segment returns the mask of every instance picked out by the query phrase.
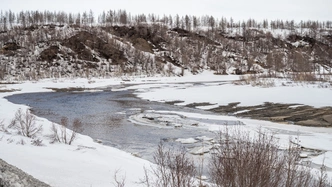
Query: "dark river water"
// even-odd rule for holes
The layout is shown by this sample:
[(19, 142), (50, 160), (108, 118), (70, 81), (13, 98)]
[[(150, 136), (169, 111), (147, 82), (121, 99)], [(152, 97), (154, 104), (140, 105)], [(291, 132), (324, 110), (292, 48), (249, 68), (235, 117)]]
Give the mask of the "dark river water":
[(161, 103), (148, 101), (137, 98), (133, 94), (131, 90), (127, 91), (111, 91), (111, 87), (99, 92), (58, 92), (36, 93), (19, 94), (7, 97), (8, 101), (18, 104), (24, 104), (31, 107), (34, 114), (40, 117), (46, 118), (52, 122), (59, 123), (62, 117), (67, 117), (71, 121), (75, 118), (81, 119), (84, 125), (84, 129), (82, 133), (96, 139), (102, 140), (103, 144), (112, 146), (128, 152), (137, 154), (143, 158), (152, 161), (153, 155), (160, 141), (163, 141), (170, 146), (179, 146), (180, 143), (173, 141), (178, 138), (189, 138), (203, 136), (214, 137), (215, 133), (203, 129), (181, 128), (167, 129), (148, 126), (136, 125), (128, 121), (128, 117), (146, 110), (184, 111), (189, 112), (208, 113), (205, 111), (184, 107)]

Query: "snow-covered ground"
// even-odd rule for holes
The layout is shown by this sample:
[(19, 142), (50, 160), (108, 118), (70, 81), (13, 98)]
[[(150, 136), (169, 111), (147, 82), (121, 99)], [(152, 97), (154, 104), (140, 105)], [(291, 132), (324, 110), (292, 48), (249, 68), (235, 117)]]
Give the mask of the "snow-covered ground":
[[(236, 86), (230, 82), (224, 84), (220, 83), (203, 83), (199, 86), (191, 84), (173, 84), (161, 87), (158, 85), (151, 85), (145, 86), (145, 90), (139, 89), (138, 96), (144, 99), (148, 99), (154, 101), (174, 101), (179, 100), (184, 102), (179, 105), (184, 105), (194, 103), (206, 102), (211, 104), (224, 105), (235, 102), (240, 102), (239, 106), (251, 106), (263, 104), (265, 102), (281, 103), (300, 104), (308, 105), (316, 107), (332, 106), (332, 88), (320, 88), (320, 85), (310, 84), (293, 84), (286, 86), (282, 86), (283, 82), (276, 80), (277, 83), (275, 87), (266, 88), (258, 87), (254, 87), (250, 85), (238, 85)], [(133, 86), (133, 88), (137, 88), (137, 86)]]
[[(118, 170), (119, 178), (125, 177), (127, 186), (140, 186), (137, 182), (144, 177), (143, 167), (148, 167), (151, 163), (114, 148), (95, 143), (89, 136), (80, 135), (73, 145), (67, 145), (58, 143), (50, 144), (46, 135), (50, 134), (51, 121), (37, 117), (38, 124), (43, 124), (43, 133), (38, 135), (44, 145), (40, 147), (31, 145), (31, 139), (18, 135), (13, 129), (8, 129), (9, 133), (0, 130), (0, 158), (24, 171), (38, 179), (53, 186), (112, 186), (114, 182), (114, 174)], [(328, 96), (332, 95), (332, 89), (323, 89), (312, 86), (301, 86), (285, 87), (279, 86), (272, 88), (260, 88), (248, 86), (236, 86), (224, 81), (237, 80), (238, 76), (215, 76), (210, 71), (195, 76), (175, 77), (131, 78), (129, 83), (135, 85), (124, 89), (135, 89), (138, 96), (142, 98), (157, 101), (164, 101), (181, 100), (185, 103), (202, 102), (209, 102), (217, 105), (232, 102), (240, 102), (244, 105), (260, 104), (267, 101), (276, 102), (306, 104), (314, 106), (332, 106), (332, 99)], [(194, 113), (187, 113), (176, 111), (156, 111), (159, 113), (176, 114), (195, 118), (216, 119), (240, 121), (244, 123), (243, 128), (250, 131), (255, 131), (261, 127), (276, 133), (283, 145), (287, 144), (290, 136), (299, 136), (301, 145), (311, 148), (321, 149), (327, 151), (324, 155), (314, 158), (313, 161), (318, 164), (324, 159), (327, 166), (332, 168), (332, 129), (322, 128), (303, 127), (292, 125), (286, 125), (263, 121), (247, 119), (240, 119), (235, 117)], [(0, 90), (8, 90), (15, 89), (15, 92), (0, 92), (0, 118), (7, 127), (19, 108), (25, 109), (29, 106), (16, 105), (7, 101), (4, 97), (9, 95), (18, 93), (41, 92), (52, 91), (46, 87), (59, 88), (77, 87), (88, 88), (98, 88), (113, 85), (123, 90), (122, 85), (126, 83), (119, 79), (95, 79), (89, 80), (84, 79), (44, 80), (36, 82), (26, 82), (19, 84), (0, 85)], [(220, 124), (212, 124), (206, 127), (211, 130), (220, 130)]]
[[(162, 102), (171, 101), (184, 101), (181, 103), (177, 103), (177, 105), (184, 105), (192, 103), (210, 103), (214, 105), (200, 106), (196, 108), (207, 109), (215, 107), (219, 105), (226, 105), (233, 102), (240, 102), (239, 105), (248, 106), (263, 104), (264, 102), (285, 103), (293, 103), (295, 107), (303, 105), (309, 105), (315, 107), (319, 107), (332, 106), (332, 88), (322, 88), (317, 84), (300, 84), (290, 83), (285, 80), (275, 80), (277, 86), (268, 88), (254, 87), (247, 85), (235, 85), (230, 82), (224, 82), (204, 83), (196, 85), (192, 84), (169, 84), (166, 86), (147, 85), (136, 91), (138, 97), (149, 100)], [(155, 111), (159, 113), (176, 114), (187, 117), (201, 119), (209, 119), (239, 121), (246, 125), (240, 127), (247, 131), (255, 132), (261, 127), (266, 130), (275, 134), (280, 140), (280, 145), (288, 147), (290, 138), (307, 148), (322, 150), (327, 152), (317, 157), (313, 157), (311, 161), (315, 164), (320, 165), (323, 163), (328, 167), (330, 177), (332, 177), (332, 128), (314, 127), (308, 127), (293, 125), (276, 123), (258, 120), (237, 118), (233, 116), (210, 115), (194, 113), (186, 113), (175, 111)], [(215, 125), (211, 124), (207, 127), (212, 131), (216, 131), (222, 128), (219, 123)], [(136, 85), (131, 88), (138, 88)], [(299, 140), (294, 139), (299, 138)], [(126, 88), (130, 89), (131, 87)]]
[[(8, 133), (0, 131), (0, 157), (10, 164), (14, 165), (38, 179), (52, 186), (75, 186), (79, 187), (84, 186), (112, 186), (114, 182), (114, 175), (117, 170), (119, 179), (125, 176), (127, 185), (132, 186), (138, 186), (139, 179), (143, 178), (143, 166), (149, 166), (151, 163), (114, 148), (102, 145), (95, 142), (88, 136), (79, 135), (77, 140), (72, 145), (60, 144), (61, 143), (49, 144), (50, 140), (45, 136), (50, 134), (51, 122), (45, 119), (37, 118), (37, 123), (43, 125), (43, 133), (37, 136), (42, 140), (44, 145), (40, 147), (31, 145), (31, 139), (19, 135), (12, 129), (8, 129)], [(91, 88), (111, 85), (120, 84), (120, 80), (97, 80), (93, 83), (88, 83), (88, 80), (81, 79), (75, 80), (66, 80), (60, 81), (46, 80), (36, 83), (28, 82), (20, 84), (10, 85), (6, 85), (6, 88), (2, 87), (1, 89), (21, 89), (17, 93), (39, 92), (48, 91), (45, 87), (65, 88), (68, 87), (82, 87)], [(27, 106), (13, 104), (2, 98), (12, 93), (0, 93), (0, 118), (7, 127), (17, 110), (21, 108), (25, 110)], [(24, 141), (24, 145), (20, 144)]]
[[(78, 187), (87, 186), (113, 186), (114, 182), (114, 175), (117, 171), (119, 179), (126, 177), (126, 186), (141, 186), (137, 183), (143, 178), (144, 172), (144, 167), (149, 167), (152, 163), (136, 157), (130, 154), (114, 148), (96, 143), (89, 136), (79, 135), (77, 140), (71, 145), (60, 144), (60, 143), (51, 144), (47, 135), (51, 134), (50, 130), (52, 123), (45, 119), (37, 117), (37, 124), (43, 124), (43, 132), (36, 137), (43, 140), (41, 147), (31, 145), (31, 139), (18, 135), (15, 129), (7, 128), (19, 108), (26, 110), (28, 106), (14, 104), (5, 99), (4, 97), (14, 94), (37, 92), (48, 92), (53, 90), (46, 88), (86, 88), (98, 90), (99, 87), (114, 86), (120, 87), (125, 83), (122, 78), (116, 78), (112, 79), (94, 79), (90, 80), (84, 79), (63, 79), (53, 80), (49, 79), (36, 82), (24, 82), (17, 84), (0, 84), (0, 121), (9, 132), (5, 132), (0, 128), (0, 158), (24, 171), (38, 179), (52, 186), (80, 186)], [(140, 77), (130, 78), (130, 84), (136, 84), (142, 87), (148, 83), (154, 82), (163, 83), (169, 82), (208, 81), (219, 81), (221, 77), (215, 76), (208, 76), (204, 75), (198, 76), (186, 76), (185, 78), (169, 77), (156, 77), (150, 78)], [(4, 90), (17, 90), (13, 92), (4, 92)]]

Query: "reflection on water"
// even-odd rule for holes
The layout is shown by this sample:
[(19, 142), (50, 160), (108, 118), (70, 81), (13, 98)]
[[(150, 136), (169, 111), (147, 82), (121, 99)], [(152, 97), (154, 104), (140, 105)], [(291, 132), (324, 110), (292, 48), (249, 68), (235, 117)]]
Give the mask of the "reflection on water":
[[(84, 129), (83, 133), (95, 139), (99, 139), (106, 145), (110, 145), (128, 152), (138, 154), (143, 158), (151, 161), (154, 152), (159, 142), (163, 140), (174, 140), (178, 138), (189, 138), (203, 136), (212, 137), (216, 134), (203, 129), (181, 128), (171, 128), (165, 129), (149, 126), (135, 125), (128, 120), (129, 116), (149, 110), (179, 111), (192, 112), (206, 112), (200, 110), (154, 102), (145, 101), (135, 97), (131, 91), (121, 91), (113, 92), (110, 88), (99, 92), (83, 92), (79, 93), (63, 92), (35, 93), (30, 93), (10, 96), (6, 98), (13, 103), (29, 105), (33, 109), (33, 113), (38, 116), (46, 118), (54, 122), (59, 123), (62, 116), (68, 117), (70, 121), (76, 118), (80, 118), (84, 124)], [(174, 141), (166, 141), (169, 146), (176, 146), (181, 144)], [(219, 124), (224, 124), (221, 120)]]

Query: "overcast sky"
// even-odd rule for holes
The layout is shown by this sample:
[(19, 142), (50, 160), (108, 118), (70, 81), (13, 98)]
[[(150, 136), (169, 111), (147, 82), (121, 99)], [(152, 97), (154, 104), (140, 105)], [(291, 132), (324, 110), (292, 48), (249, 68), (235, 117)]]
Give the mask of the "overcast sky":
[(195, 15), (199, 16), (204, 15), (211, 15), (217, 18), (225, 17), (228, 18), (233, 17), (234, 20), (245, 20), (252, 18), (259, 20), (267, 19), (272, 20), (278, 19), (289, 20), (294, 20), (298, 21), (303, 20), (309, 20), (332, 21), (332, 0), (0, 0), (0, 9), (5, 10), (19, 11), (24, 10), (44, 10), (73, 12), (74, 13), (92, 10), (97, 15), (104, 10), (106, 11), (110, 9), (115, 10), (124, 9), (133, 14), (144, 13), (146, 14), (151, 13), (162, 15), (173, 15), (177, 14), (182, 15)]

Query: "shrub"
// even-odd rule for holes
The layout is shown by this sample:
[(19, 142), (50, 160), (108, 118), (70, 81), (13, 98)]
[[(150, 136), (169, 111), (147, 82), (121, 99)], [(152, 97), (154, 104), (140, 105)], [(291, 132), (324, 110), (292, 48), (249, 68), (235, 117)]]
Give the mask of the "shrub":
[(275, 83), (273, 79), (269, 78), (264, 78), (265, 76), (263, 75), (252, 74), (248, 75), (242, 75), (238, 81), (234, 81), (234, 84), (239, 85), (248, 85), (262, 87), (266, 88), (270, 87), (274, 87), (275, 85)]
[(291, 80), (295, 81), (296, 82), (312, 82), (319, 81), (319, 80), (316, 76), (315, 74), (311, 73), (302, 72), (300, 73), (295, 73), (291, 74)]
[(36, 117), (30, 113), (31, 112), (27, 109), (25, 113), (21, 110), (23, 109), (19, 109), (15, 114), (15, 116), (9, 126), (10, 128), (14, 128), (18, 130), (21, 135), (31, 138), (35, 137), (36, 135), (42, 131), (42, 125), (37, 126), (36, 123)]
[(22, 138), (21, 140), (16, 143), (16, 144), (21, 145), (25, 145), (26, 143)]
[(0, 67), (0, 80), (4, 80), (5, 79), (6, 71), (6, 67), (2, 65)]
[[(277, 143), (276, 138), (272, 135), (259, 131), (258, 136), (254, 137), (251, 136), (247, 133), (236, 130), (232, 134), (227, 128), (224, 132), (220, 133), (220, 137), (219, 141), (220, 147), (216, 149), (215, 154), (212, 154), (209, 166), (210, 175), (213, 183), (220, 187), (229, 186), (241, 186), (254, 187), (258, 186), (281, 187), (303, 187), (318, 186), (323, 187), (330, 185), (326, 178), (322, 177), (315, 177), (311, 172), (311, 168), (299, 164), (300, 145), (292, 144), (285, 150), (281, 150)], [(324, 171), (321, 171), (321, 176), (324, 176)]]
[(5, 126), (4, 121), (5, 120), (1, 120), (0, 123), (0, 131), (7, 133), (8, 133), (7, 127)]
[(117, 187), (125, 187), (125, 184), (126, 178), (127, 177), (123, 176), (120, 178), (119, 179), (118, 175), (120, 171), (121, 170), (116, 170), (114, 174), (114, 180), (115, 182), (114, 186)]
[(194, 186), (194, 178), (196, 174), (196, 171), (194, 163), (192, 159), (188, 158), (186, 151), (182, 149), (178, 151), (170, 150), (171, 149), (166, 150), (163, 144), (160, 143), (157, 150), (154, 155), (154, 161), (157, 166), (149, 170), (145, 169), (145, 177), (142, 181), (146, 186), (161, 187), (189, 187)]
[(43, 146), (45, 145), (41, 142), (44, 140), (42, 140), (38, 138), (39, 139), (34, 139), (31, 141), (31, 145), (38, 146)]
[(51, 138), (51, 143), (57, 142), (64, 143), (70, 145), (72, 144), (77, 137), (77, 133), (79, 133), (83, 131), (82, 126), (83, 126), (81, 120), (76, 118), (72, 123), (72, 130), (70, 131), (67, 129), (69, 124), (68, 122), (68, 118), (64, 117), (61, 118), (60, 127), (58, 127), (54, 124), (52, 124), (51, 131), (52, 132), (49, 136), (50, 140)]

